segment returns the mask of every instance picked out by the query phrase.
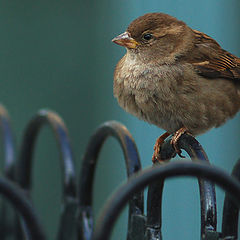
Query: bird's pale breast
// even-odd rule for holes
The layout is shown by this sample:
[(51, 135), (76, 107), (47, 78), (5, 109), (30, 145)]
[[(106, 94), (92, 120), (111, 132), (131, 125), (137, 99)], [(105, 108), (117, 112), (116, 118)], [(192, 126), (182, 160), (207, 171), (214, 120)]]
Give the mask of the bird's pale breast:
[(171, 133), (184, 126), (188, 128), (191, 133), (195, 135), (202, 133), (213, 127), (217, 127), (225, 122), (229, 118), (234, 116), (240, 107), (240, 102), (239, 87), (232, 81), (224, 79), (210, 79), (204, 78), (195, 73), (190, 64), (180, 64), (164, 65), (158, 66), (153, 64), (141, 63), (135, 58), (126, 54), (120, 61), (116, 68), (114, 78), (114, 95), (118, 100), (120, 106), (130, 113), (137, 117), (166, 130)]

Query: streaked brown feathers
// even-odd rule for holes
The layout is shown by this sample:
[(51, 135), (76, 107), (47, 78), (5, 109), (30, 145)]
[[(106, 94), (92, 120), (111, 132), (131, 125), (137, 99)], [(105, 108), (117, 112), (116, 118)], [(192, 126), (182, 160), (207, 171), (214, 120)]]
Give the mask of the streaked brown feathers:
[(195, 43), (194, 48), (191, 55), (191, 60), (188, 55), (188, 61), (191, 62), (198, 73), (203, 76), (213, 78), (224, 78), (240, 80), (240, 59), (232, 54), (221, 48), (219, 44), (213, 39), (207, 35), (203, 33), (196, 30), (193, 30), (195, 38)]

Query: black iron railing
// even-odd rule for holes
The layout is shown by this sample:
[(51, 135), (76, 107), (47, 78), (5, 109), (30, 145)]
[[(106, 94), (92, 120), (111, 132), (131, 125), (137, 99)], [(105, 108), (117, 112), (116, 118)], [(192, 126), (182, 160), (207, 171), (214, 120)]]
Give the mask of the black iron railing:
[[(43, 110), (37, 113), (28, 124), (24, 132), (19, 159), (15, 157), (15, 150), (12, 133), (7, 112), (4, 107), (0, 105), (0, 119), (4, 149), (4, 176), (0, 177), (0, 194), (7, 200), (1, 202), (0, 211), (0, 240), (7, 240), (9, 236), (13, 239), (19, 240), (24, 239), (43, 240), (47, 239), (36, 212), (31, 202), (31, 191), (33, 156), (37, 137), (44, 124), (50, 125), (55, 134), (61, 157), (60, 161), (62, 176), (62, 193), (63, 205), (56, 240), (105, 240), (110, 239), (112, 229), (120, 213), (125, 205), (129, 203), (127, 240), (163, 240), (161, 231), (162, 223), (162, 198), (164, 183), (167, 178), (179, 176), (190, 176), (198, 178), (200, 195), (201, 217), (201, 239), (208, 240), (220, 240), (238, 239), (238, 217), (240, 202), (240, 159), (235, 165), (232, 176), (221, 170), (210, 165), (206, 154), (195, 138), (187, 134), (181, 136), (178, 143), (180, 148), (185, 150), (193, 162), (189, 161), (169, 162), (169, 160), (175, 156), (175, 152), (170, 143), (170, 138), (164, 143), (161, 149), (161, 157), (166, 160), (163, 164), (156, 163), (150, 168), (142, 170), (139, 155), (134, 140), (124, 125), (114, 121), (107, 122), (100, 126), (91, 137), (83, 157), (80, 175), (77, 182), (71, 146), (66, 126), (58, 115), (51, 111)], [(118, 188), (105, 204), (95, 225), (93, 227), (94, 217), (92, 208), (93, 196), (94, 176), (99, 153), (107, 137), (114, 137), (119, 143), (123, 151), (128, 179), (126, 183)], [(217, 233), (217, 219), (215, 185), (216, 184), (226, 191), (222, 217), (222, 231)], [(144, 199), (143, 190), (148, 186), (147, 203), (147, 212), (144, 216)], [(9, 215), (12, 210), (8, 203), (12, 205), (16, 212), (13, 219), (9, 219)]]

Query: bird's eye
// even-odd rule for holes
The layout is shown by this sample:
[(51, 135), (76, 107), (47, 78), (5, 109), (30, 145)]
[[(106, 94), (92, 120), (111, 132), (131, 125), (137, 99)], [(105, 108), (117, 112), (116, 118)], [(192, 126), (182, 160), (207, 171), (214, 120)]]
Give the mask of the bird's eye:
[(153, 34), (147, 33), (143, 35), (143, 39), (149, 41), (151, 39), (152, 39), (153, 36), (151, 35)]

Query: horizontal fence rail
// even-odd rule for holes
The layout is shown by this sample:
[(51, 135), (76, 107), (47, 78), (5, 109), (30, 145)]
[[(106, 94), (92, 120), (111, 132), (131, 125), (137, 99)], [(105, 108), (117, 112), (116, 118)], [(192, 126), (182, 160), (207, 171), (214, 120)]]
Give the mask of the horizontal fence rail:
[[(62, 185), (62, 206), (56, 238), (58, 240), (105, 240), (110, 239), (111, 233), (117, 219), (125, 205), (129, 204), (128, 221), (128, 229), (126, 235), (126, 240), (163, 240), (162, 231), (162, 199), (165, 180), (173, 177), (190, 176), (198, 179), (199, 187), (201, 214), (201, 231), (200, 235), (202, 240), (232, 240), (238, 238), (238, 223), (240, 200), (240, 159), (236, 164), (232, 172), (232, 176), (223, 171), (211, 165), (205, 152), (198, 141), (192, 136), (186, 133), (181, 136), (178, 142), (178, 148), (186, 151), (192, 161), (169, 162), (176, 154), (172, 146), (170, 136), (161, 147), (161, 157), (164, 163), (154, 163), (152, 167), (142, 170), (137, 147), (131, 135), (125, 126), (115, 121), (109, 121), (99, 126), (90, 138), (83, 157), (80, 174), (77, 182), (76, 171), (69, 134), (66, 126), (58, 114), (49, 110), (41, 110), (30, 120), (25, 129), (20, 147), (20, 155), (16, 158), (14, 136), (12, 132), (9, 116), (4, 106), (0, 105), (0, 122), (4, 156), (3, 155), (4, 164), (3, 175), (0, 179), (0, 193), (4, 198), (0, 203), (0, 240), (14, 239), (43, 240), (47, 239), (46, 233), (38, 217), (37, 209), (34, 208), (31, 200), (33, 155), (36, 150), (36, 140), (43, 126), (48, 125), (53, 131), (59, 150), (59, 161), (62, 179), (58, 182)], [(95, 217), (92, 210), (94, 179), (98, 158), (105, 141), (110, 137), (116, 138), (123, 152), (128, 181), (118, 187), (105, 204), (94, 227)], [(219, 185), (226, 192), (222, 216), (222, 231), (217, 233), (217, 218), (215, 184)], [(144, 197), (143, 190), (148, 187), (146, 206), (146, 216), (144, 212)]]

